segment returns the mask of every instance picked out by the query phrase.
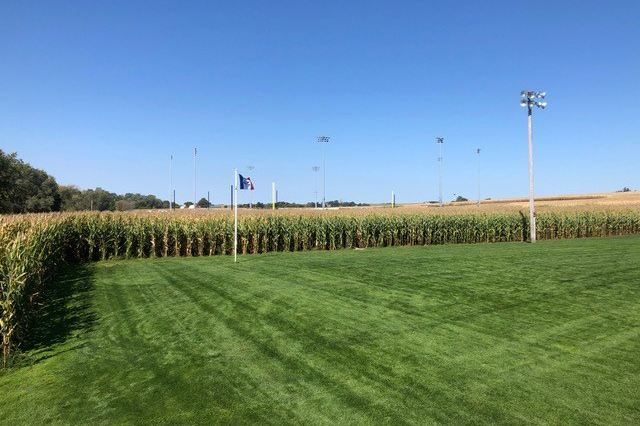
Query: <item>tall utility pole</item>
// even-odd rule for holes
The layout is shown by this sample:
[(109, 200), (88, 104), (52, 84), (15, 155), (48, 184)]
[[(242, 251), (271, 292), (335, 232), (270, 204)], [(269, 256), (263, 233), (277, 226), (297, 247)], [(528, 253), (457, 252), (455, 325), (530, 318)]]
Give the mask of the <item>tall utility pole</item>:
[(330, 137), (326, 136), (317, 136), (317, 140), (322, 146), (322, 159), (323, 181), (323, 189), (322, 208), (324, 209), (326, 206), (326, 176), (325, 155), (325, 151), (324, 147), (329, 141)]
[(314, 177), (315, 183), (315, 208), (319, 207), (318, 206), (318, 199), (317, 180), (317, 171), (321, 170), (319, 166), (312, 166), (312, 169), (314, 173), (315, 179)]
[(481, 189), (480, 179), (481, 175), (480, 170), (480, 155), (481, 149), (477, 149), (478, 161), (478, 194), (477, 205), (479, 206), (481, 202), (481, 196), (480, 187)]
[[(249, 190), (249, 198), (250, 196), (249, 208), (252, 208), (252, 192), (253, 191)], [(252, 165), (248, 165), (250, 166), (247, 166), (248, 171), (250, 176), (252, 170), (256, 168)]]
[(445, 139), (441, 136), (436, 138), (439, 148), (439, 155), (438, 159), (439, 163), (439, 207), (443, 207), (443, 169), (442, 160), (443, 162), (442, 153), (442, 145)]
[(529, 196), (530, 218), (530, 243), (536, 243), (536, 217), (534, 205), (534, 188), (533, 165), (533, 153), (532, 130), (532, 108), (535, 106), (543, 109), (547, 106), (547, 102), (540, 102), (535, 99), (544, 99), (547, 93), (543, 92), (527, 91), (525, 90), (521, 92), (521, 98), (520, 105), (528, 108), (528, 126), (529, 158)]
[(197, 202), (196, 196), (197, 197), (196, 174), (196, 168), (197, 152), (197, 148), (194, 148), (194, 202), (193, 200), (194, 205), (194, 209)]
[(170, 190), (169, 205), (169, 209), (171, 210), (173, 209), (173, 205), (172, 201), (173, 195), (172, 175), (172, 164), (173, 156), (171, 153), (170, 158)]

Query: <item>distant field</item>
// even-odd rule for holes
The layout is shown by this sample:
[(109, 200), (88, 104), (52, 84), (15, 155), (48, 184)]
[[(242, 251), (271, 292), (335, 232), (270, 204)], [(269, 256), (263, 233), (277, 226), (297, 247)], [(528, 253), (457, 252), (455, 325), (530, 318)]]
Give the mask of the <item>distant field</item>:
[(271, 254), (242, 256), (236, 265), (228, 257), (116, 260), (69, 267), (54, 283), (23, 352), (22, 365), (0, 375), (0, 425), (68, 424), (204, 424), (308, 425), (543, 424), (571, 425), (588, 424), (640, 424), (640, 326), (640, 236), (517, 243), (457, 245)]
[[(392, 208), (388, 205), (374, 205), (366, 207), (347, 207), (322, 209), (306, 208), (289, 208), (273, 211), (269, 209), (253, 209), (243, 208), (239, 209), (239, 215), (320, 215), (338, 215), (397, 214), (417, 213), (438, 214), (501, 213), (512, 213), (529, 209), (528, 198), (483, 200), (479, 207), (476, 200), (465, 202), (445, 203), (441, 209), (437, 204), (429, 203), (399, 204), (396, 208)], [(538, 212), (566, 212), (640, 210), (640, 190), (622, 193), (601, 193), (547, 197), (536, 198), (536, 208)], [(203, 215), (204, 214), (225, 215), (230, 213), (230, 208), (214, 208), (197, 210), (176, 210), (172, 214), (184, 215), (193, 214)], [(145, 211), (130, 212), (136, 214), (146, 213)], [(162, 214), (170, 214), (168, 211), (162, 211)], [(155, 213), (160, 211), (148, 211)]]

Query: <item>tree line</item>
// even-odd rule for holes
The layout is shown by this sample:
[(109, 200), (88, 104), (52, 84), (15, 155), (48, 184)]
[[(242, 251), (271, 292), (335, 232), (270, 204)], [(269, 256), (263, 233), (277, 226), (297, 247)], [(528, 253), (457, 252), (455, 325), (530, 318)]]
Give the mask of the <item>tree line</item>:
[(129, 193), (122, 195), (107, 191), (101, 188), (82, 190), (72, 185), (58, 185), (54, 177), (42, 170), (33, 167), (19, 158), (16, 153), (7, 154), (0, 148), (0, 213), (28, 213), (91, 210), (105, 211), (140, 209), (169, 208), (169, 201), (159, 199), (154, 195), (146, 195), (135, 193)]
[[(84, 211), (88, 210), (105, 211), (121, 211), (137, 209), (169, 209), (169, 201), (160, 199), (154, 195), (146, 195), (137, 193), (117, 194), (100, 188), (83, 190), (73, 185), (58, 185), (54, 177), (42, 170), (33, 167), (19, 158), (16, 153), (7, 154), (0, 148), (0, 214), (10, 214), (68, 211)], [(366, 206), (370, 204), (338, 200), (326, 201), (327, 207)], [(304, 204), (279, 201), (275, 204), (277, 208), (291, 208), (314, 207), (316, 203), (310, 202)], [(252, 207), (260, 209), (272, 208), (271, 203), (255, 202)], [(196, 204), (203, 209), (211, 206), (206, 198), (201, 198)], [(180, 208), (179, 204), (173, 202), (173, 208)], [(191, 206), (193, 202), (187, 201), (184, 205)], [(249, 207), (249, 204), (242, 204), (238, 207)]]

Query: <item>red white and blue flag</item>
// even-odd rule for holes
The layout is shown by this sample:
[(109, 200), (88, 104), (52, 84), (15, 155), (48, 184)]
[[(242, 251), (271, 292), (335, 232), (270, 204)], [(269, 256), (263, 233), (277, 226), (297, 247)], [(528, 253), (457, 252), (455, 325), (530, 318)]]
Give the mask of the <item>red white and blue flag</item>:
[(254, 186), (252, 182), (250, 177), (243, 177), (240, 173), (239, 178), (239, 189), (242, 190), (254, 190)]

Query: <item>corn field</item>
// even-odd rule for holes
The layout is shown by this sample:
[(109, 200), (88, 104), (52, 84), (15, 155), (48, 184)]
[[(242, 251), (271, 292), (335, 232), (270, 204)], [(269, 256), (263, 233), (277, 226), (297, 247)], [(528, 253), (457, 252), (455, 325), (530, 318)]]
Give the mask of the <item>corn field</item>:
[[(200, 256), (231, 254), (233, 249), (233, 221), (231, 217), (211, 216), (177, 216), (131, 215), (112, 213), (92, 213), (12, 216), (0, 217), (0, 326), (4, 367), (12, 351), (25, 336), (29, 315), (44, 288), (61, 265), (68, 263), (149, 257)], [(527, 241), (528, 235), (528, 216), (521, 214), (428, 215), (393, 215), (252, 216), (241, 218), (238, 229), (240, 253), (262, 253), (275, 251), (328, 250), (414, 245)], [(640, 210), (608, 212), (550, 213), (538, 216), (538, 239), (551, 239), (640, 234)]]

